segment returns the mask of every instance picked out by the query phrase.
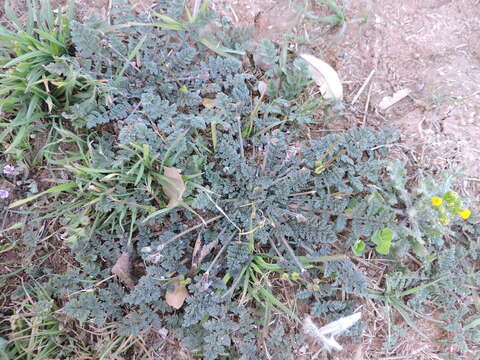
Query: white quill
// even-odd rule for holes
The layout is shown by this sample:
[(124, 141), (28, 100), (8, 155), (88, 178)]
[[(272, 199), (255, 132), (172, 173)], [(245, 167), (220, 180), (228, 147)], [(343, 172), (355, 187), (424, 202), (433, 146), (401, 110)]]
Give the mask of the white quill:
[(308, 63), (311, 76), (320, 88), (320, 91), (326, 100), (327, 99), (341, 101), (343, 97), (343, 87), (337, 72), (327, 63), (312, 55), (308, 54), (301, 54), (300, 57)]

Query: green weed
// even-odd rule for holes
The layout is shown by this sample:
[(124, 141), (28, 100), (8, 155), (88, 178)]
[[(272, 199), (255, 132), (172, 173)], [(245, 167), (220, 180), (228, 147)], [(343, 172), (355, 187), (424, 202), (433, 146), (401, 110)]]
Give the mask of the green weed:
[(117, 358), (125, 354), (138, 340), (132, 337), (119, 337), (101, 329), (94, 329), (98, 341), (95, 346), (91, 346), (86, 339), (86, 332), (74, 324), (62, 321), (61, 311), (58, 307), (45, 288), (37, 284), (33, 286), (27, 285), (23, 287), (23, 295), (13, 302), (9, 311), (11, 314), (0, 323), (0, 332), (6, 338), (0, 338), (0, 360), (41, 360), (65, 358), (84, 360), (93, 358), (106, 360)]
[(407, 284), (417, 280), (415, 276), (405, 276), (399, 273), (391, 273), (386, 276), (385, 287), (384, 291), (370, 290), (367, 296), (373, 299), (383, 301), (387, 322), (387, 343), (392, 345), (392, 324), (393, 326), (392, 310), (396, 310), (408, 325), (419, 334), (422, 338), (426, 337), (424, 333), (418, 329), (411, 315), (417, 315), (437, 323), (442, 324), (440, 320), (431, 319), (409, 308), (405, 303), (403, 298), (407, 296), (428, 288), (441, 281), (441, 278), (427, 283), (406, 289)]
[(100, 95), (98, 90), (102, 86), (89, 76), (82, 73), (77, 63), (70, 56), (75, 54), (70, 35), (70, 24), (74, 17), (74, 2), (70, 1), (66, 11), (52, 9), (49, 0), (33, 1), (28, 0), (27, 23), (22, 23), (15, 15), (10, 6), (10, 1), (6, 1), (5, 10), (11, 29), (0, 25), (0, 65), (2, 69), (0, 76), (0, 109), (2, 113), (0, 140), (5, 146), (4, 154), (11, 154), (21, 159), (22, 148), (29, 148), (29, 136), (34, 126), (55, 112), (60, 112), (72, 104), (80, 102), (88, 102)]
[(339, 5), (336, 0), (317, 0), (317, 2), (325, 6), (334, 14), (317, 19), (314, 21), (331, 24), (333, 26), (342, 26), (346, 23), (346, 19), (343, 6)]

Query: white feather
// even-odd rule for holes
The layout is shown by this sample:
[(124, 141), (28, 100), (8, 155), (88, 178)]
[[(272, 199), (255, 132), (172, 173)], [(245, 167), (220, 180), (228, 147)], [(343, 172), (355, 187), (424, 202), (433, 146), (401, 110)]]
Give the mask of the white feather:
[(310, 72), (313, 79), (317, 84), (320, 88), (322, 95), (327, 99), (341, 101), (343, 98), (343, 87), (337, 72), (327, 63), (312, 55), (308, 54), (301, 54), (300, 57), (308, 63)]
[(309, 317), (305, 318), (303, 324), (303, 328), (305, 333), (312, 336), (316, 339), (318, 343), (322, 344), (324, 348), (328, 351), (335, 350), (340, 351), (344, 348), (335, 340), (334, 336), (341, 334), (355, 324), (361, 317), (361, 313), (356, 313), (351, 315), (341, 318), (335, 321), (331, 322), (320, 328), (317, 327)]

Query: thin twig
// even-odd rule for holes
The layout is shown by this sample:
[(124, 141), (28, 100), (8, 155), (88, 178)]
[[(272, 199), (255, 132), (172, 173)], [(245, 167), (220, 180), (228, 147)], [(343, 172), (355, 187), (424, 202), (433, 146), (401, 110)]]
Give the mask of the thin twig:
[(368, 76), (361, 87), (357, 93), (354, 97), (351, 104), (354, 105), (370, 81), (374, 74), (376, 70), (374, 69), (373, 69)]
[(111, 21), (110, 14), (111, 16), (112, 4), (113, 6), (112, 1), (113, 0), (109, 0), (108, 4), (107, 9), (106, 17), (109, 25), (111, 25), (112, 22)]
[(7, 249), (0, 250), (0, 254), (7, 252), (15, 248), (16, 244), (15, 242), (14, 245), (10, 247), (5, 248)]
[(363, 128), (365, 126), (368, 112), (368, 109), (370, 104), (371, 92), (373, 83), (371, 83), (369, 87), (366, 104), (365, 105), (364, 115), (362, 125)]
[(212, 250), (214, 248), (218, 245), (221, 236), (223, 235), (227, 228), (225, 226), (216, 237), (215, 240), (209, 243), (204, 245), (200, 251), (199, 257), (197, 263), (197, 267), (200, 265), (203, 260)]
[(230, 218), (226, 213), (211, 197), (208, 192), (205, 191), (204, 193), (208, 198), (223, 215), (239, 232), (243, 232), (242, 231), (239, 226), (236, 225)]
[(237, 116), (237, 120), (239, 135), (240, 147), (240, 151), (242, 159), (245, 159), (244, 148), (242, 132), (241, 125), (240, 116)]
[(214, 217), (189, 228), (182, 232), (174, 236), (168, 240), (164, 243), (160, 244), (157, 248), (156, 252), (162, 251), (164, 247), (172, 242), (197, 229), (212, 223), (223, 217), (223, 215), (218, 215)]
[[(389, 222), (387, 221), (382, 221), (369, 218), (365, 217), (360, 217), (342, 213), (340, 214), (332, 211), (320, 209), (314, 209), (303, 207), (302, 206), (301, 210), (308, 211), (315, 213), (319, 213), (326, 214), (333, 216), (343, 216), (349, 219), (354, 220), (359, 220), (368, 221), (381, 224), (385, 224)], [(298, 208), (295, 204), (291, 204), (289, 207), (294, 209)]]
[(286, 263), (286, 262), (283, 256), (278, 249), (271, 237), (268, 237), (270, 243), (275, 252), (282, 262)]
[(293, 250), (283, 236), (278, 236), (277, 238), (281, 241), (287, 250), (287, 251), (291, 256), (296, 264), (300, 269), (302, 274), (306, 273), (306, 269), (304, 268), (302, 264), (298, 259)]
[[(128, 58), (126, 57), (119, 51), (110, 44), (108, 42), (107, 46), (112, 50), (120, 57), (124, 60), (124, 61), (129, 62)], [(135, 69), (136, 71), (140, 71), (140, 70), (136, 65), (132, 65)]]
[(263, 176), (267, 163), (269, 152), (269, 147), (270, 143), (268, 142), (266, 146), (265, 153), (264, 151), (264, 156), (261, 168), (260, 175)]
[(263, 343), (265, 351), (265, 355), (266, 355), (268, 360), (271, 360), (272, 358), (272, 357), (269, 352), (267, 346), (266, 342), (264, 340)]
[(131, 117), (135, 112), (136, 114), (136, 112), (142, 104), (142, 101), (139, 101), (134, 107), (129, 114), (127, 118), (127, 119)]
[(290, 197), (300, 196), (314, 194), (318, 191), (314, 190), (310, 190), (312, 191), (308, 191), (297, 193), (291, 194), (287, 196)]
[[(218, 260), (223, 252), (226, 248), (233, 238), (235, 234), (235, 231), (225, 242), (222, 247), (213, 260), (210, 264), (207, 270), (204, 274), (203, 276), (208, 279), (208, 277), (214, 265)], [(221, 233), (217, 236), (219, 237), (225, 230), (224, 228)]]
[(145, 342), (141, 336), (139, 336), (138, 339), (139, 340), (138, 344), (142, 349), (147, 356), (149, 360), (152, 360), (151, 352), (147, 349)]
[(466, 178), (467, 181), (476, 182), (480, 182), (480, 178), (474, 178), (470, 177), (472, 178)]
[(410, 354), (406, 355), (396, 356), (379, 358), (376, 360), (395, 360), (408, 359), (412, 359), (414, 354), (415, 355), (418, 354), (423, 351), (429, 347), (426, 345), (421, 348), (417, 350)]
[(231, 10), (232, 14), (234, 17), (236, 23), (239, 23), (239, 19), (235, 11), (231, 5), (230, 4), (228, 5), (230, 10)]
[(100, 285), (105, 282), (115, 277), (117, 275), (112, 275), (96, 283), (90, 287), (86, 289), (79, 290), (67, 295), (69, 298), (77, 294), (84, 292), (91, 292)]
[(291, 170), (289, 170), (291, 169), (287, 170), (285, 174), (279, 176), (277, 180), (274, 181), (268, 186), (271, 187), (287, 179)]

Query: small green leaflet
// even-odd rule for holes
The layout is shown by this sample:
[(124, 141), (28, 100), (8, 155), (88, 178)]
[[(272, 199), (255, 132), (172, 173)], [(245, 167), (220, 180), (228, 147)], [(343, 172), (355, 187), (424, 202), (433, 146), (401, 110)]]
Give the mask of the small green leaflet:
[(372, 242), (376, 244), (375, 248), (378, 253), (384, 255), (388, 255), (392, 244), (393, 236), (393, 232), (390, 228), (386, 227), (384, 229), (376, 231), (371, 238)]
[(356, 256), (360, 256), (362, 255), (366, 245), (365, 246), (365, 242), (361, 240), (357, 240), (355, 244), (352, 246), (352, 250)]

